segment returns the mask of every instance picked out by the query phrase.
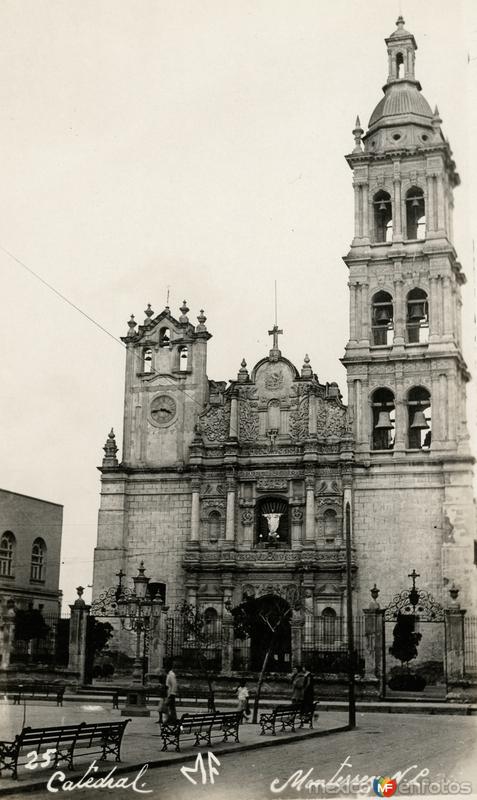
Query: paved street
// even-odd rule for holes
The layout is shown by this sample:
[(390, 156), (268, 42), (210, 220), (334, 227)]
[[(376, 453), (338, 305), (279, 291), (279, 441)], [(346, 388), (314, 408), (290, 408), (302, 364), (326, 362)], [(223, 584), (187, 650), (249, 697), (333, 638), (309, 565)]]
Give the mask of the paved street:
[[(286, 780), (297, 770), (309, 771), (308, 780), (331, 779), (347, 756), (352, 765), (340, 771), (341, 776), (390, 775), (416, 765), (407, 775), (414, 777), (423, 769), (429, 769), (429, 780), (436, 781), (442, 779), (472, 782), (477, 797), (476, 719), (471, 717), (372, 714), (358, 714), (359, 730), (330, 735), (323, 738), (219, 756), (220, 765), (215, 765), (218, 773), (212, 786), (208, 779), (207, 756), (203, 750), (207, 785), (201, 785), (200, 770), (189, 775), (197, 784), (192, 784), (181, 772), (181, 764), (149, 770), (140, 780), (143, 788), (152, 790), (150, 797), (162, 800), (188, 800), (192, 797), (202, 800), (267, 800), (272, 797), (291, 798), (320, 796), (315, 789), (302, 786), (301, 790), (291, 788)], [(114, 791), (114, 797), (136, 796), (130, 788)], [(270, 784), (275, 778), (278, 783), (277, 788), (284, 787), (283, 791), (275, 794), (270, 791)], [(28, 795), (34, 798), (51, 798), (51, 794), (47, 791)], [(90, 795), (100, 790), (76, 790), (74, 796)], [(363, 797), (374, 796), (372, 790)], [(120, 776), (131, 780), (134, 775)], [(20, 800), (21, 794), (11, 796)], [(195, 765), (189, 762), (186, 766), (190, 768)]]

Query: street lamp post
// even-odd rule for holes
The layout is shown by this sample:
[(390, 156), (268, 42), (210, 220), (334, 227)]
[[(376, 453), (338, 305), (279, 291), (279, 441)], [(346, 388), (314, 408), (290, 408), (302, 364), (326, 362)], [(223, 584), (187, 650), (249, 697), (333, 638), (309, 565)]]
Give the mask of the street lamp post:
[(132, 681), (126, 692), (126, 703), (120, 714), (124, 716), (150, 716), (150, 712), (146, 705), (146, 697), (147, 691), (144, 685), (144, 677), (143, 660), (141, 656), (141, 636), (146, 637), (154, 620), (161, 613), (162, 599), (156, 599), (157, 585), (149, 585), (150, 578), (146, 577), (144, 563), (141, 561), (138, 573), (133, 579), (134, 589), (132, 593), (120, 593), (117, 600), (118, 612), (122, 628), (136, 634), (135, 658), (133, 666)]
[(346, 558), (346, 571), (347, 601), (346, 605), (347, 617), (347, 638), (348, 660), (348, 722), (349, 728), (354, 729), (356, 725), (355, 673), (356, 657), (355, 652), (353, 618), (352, 587), (352, 554), (351, 531), (351, 515), (350, 504), (347, 503), (345, 511)]

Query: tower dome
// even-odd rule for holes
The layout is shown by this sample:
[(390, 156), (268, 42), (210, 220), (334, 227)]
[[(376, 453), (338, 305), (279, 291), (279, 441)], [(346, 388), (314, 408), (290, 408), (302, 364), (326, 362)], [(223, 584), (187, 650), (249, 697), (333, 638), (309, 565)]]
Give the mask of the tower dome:
[(384, 88), (385, 94), (372, 112), (369, 122), (369, 129), (380, 123), (396, 124), (404, 121), (401, 117), (405, 116), (410, 119), (405, 121), (413, 121), (431, 125), (433, 113), (429, 104), (414, 82), (404, 81), (395, 83), (387, 84)]
[(375, 133), (378, 128), (398, 125), (415, 124), (429, 128), (432, 127), (433, 112), (429, 104), (421, 92), (421, 85), (415, 77), (415, 53), (417, 46), (414, 36), (404, 28), (404, 20), (401, 15), (396, 22), (396, 29), (386, 40), (388, 55), (388, 65), (389, 69), (387, 82), (383, 88), (384, 96), (378, 103), (370, 117), (368, 135)]

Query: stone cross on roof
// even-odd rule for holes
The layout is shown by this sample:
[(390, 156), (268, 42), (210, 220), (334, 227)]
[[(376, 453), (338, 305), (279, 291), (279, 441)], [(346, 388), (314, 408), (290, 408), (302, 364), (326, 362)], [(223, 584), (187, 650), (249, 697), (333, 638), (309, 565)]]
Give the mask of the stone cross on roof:
[(278, 336), (283, 334), (283, 330), (278, 328), (278, 324), (277, 326), (276, 322), (272, 329), (273, 330), (268, 331), (268, 335), (273, 336), (273, 345), (270, 351), (270, 358), (273, 360), (277, 360), (281, 356), (281, 352), (278, 346)]

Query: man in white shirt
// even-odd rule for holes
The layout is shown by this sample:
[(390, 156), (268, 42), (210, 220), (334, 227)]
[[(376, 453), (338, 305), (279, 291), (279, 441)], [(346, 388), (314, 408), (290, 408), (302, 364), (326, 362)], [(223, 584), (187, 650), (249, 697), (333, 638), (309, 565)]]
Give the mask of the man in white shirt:
[(166, 677), (167, 696), (167, 700), (168, 722), (176, 722), (177, 720), (176, 706), (177, 684), (177, 679), (173, 669), (172, 661), (169, 666), (169, 670)]

